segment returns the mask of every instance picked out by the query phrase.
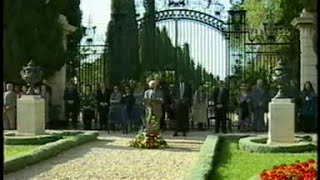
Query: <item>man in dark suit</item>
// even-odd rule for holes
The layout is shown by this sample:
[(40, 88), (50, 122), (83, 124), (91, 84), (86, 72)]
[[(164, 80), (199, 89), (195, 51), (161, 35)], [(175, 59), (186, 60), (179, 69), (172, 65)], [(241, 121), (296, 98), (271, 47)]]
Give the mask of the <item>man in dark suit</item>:
[(226, 133), (226, 115), (228, 108), (229, 95), (229, 91), (226, 89), (223, 81), (219, 81), (219, 87), (214, 90), (213, 95), (215, 118), (215, 132), (218, 133), (219, 133), (221, 127), (222, 132), (225, 133)]
[(99, 120), (100, 130), (109, 130), (108, 124), (108, 118), (110, 103), (110, 96), (112, 92), (112, 90), (110, 90), (110, 87), (108, 83), (106, 87), (103, 82), (101, 83), (100, 84), (100, 88), (96, 93), (96, 99), (98, 110), (99, 116)]
[(65, 91), (64, 92), (65, 110), (65, 119), (66, 123), (68, 123), (70, 114), (71, 114), (72, 122), (73, 127), (75, 127), (78, 121), (78, 117), (80, 105), (79, 95), (78, 91), (74, 86), (72, 82), (69, 82)]
[(167, 130), (166, 129), (165, 116), (166, 113), (169, 114), (170, 106), (170, 94), (169, 89), (167, 84), (163, 79), (159, 78), (155, 80), (158, 80), (159, 82), (159, 87), (163, 94), (163, 98), (162, 111), (162, 116), (160, 120), (160, 129), (163, 131)]
[(179, 83), (176, 88), (176, 98), (175, 126), (175, 130), (173, 136), (177, 136), (179, 131), (183, 133), (183, 136), (186, 136), (186, 132), (188, 131), (189, 125), (189, 109), (191, 104), (192, 94), (192, 90), (190, 85), (186, 82), (184, 80), (183, 76), (180, 75), (179, 78)]

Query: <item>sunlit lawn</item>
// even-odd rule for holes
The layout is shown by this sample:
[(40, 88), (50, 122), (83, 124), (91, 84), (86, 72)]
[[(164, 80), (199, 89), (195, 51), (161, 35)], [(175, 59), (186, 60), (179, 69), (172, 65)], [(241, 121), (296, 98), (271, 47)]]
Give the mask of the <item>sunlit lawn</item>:
[(4, 145), (4, 160), (7, 160), (12, 159), (19, 156), (24, 155), (31, 153), (36, 150), (39, 146), (40, 145)]
[(220, 180), (220, 179), (227, 180), (247, 180), (253, 176), (260, 174), (263, 170), (267, 170), (279, 165), (284, 164), (289, 164), (294, 163), (299, 160), (300, 161), (306, 161), (310, 159), (317, 159), (317, 152), (297, 153), (293, 154), (287, 153), (278, 154), (270, 153), (264, 154), (256, 153), (252, 153), (241, 151), (238, 147), (238, 139), (232, 138), (234, 139), (224, 139), (222, 140), (217, 153), (217, 158), (214, 162), (213, 170), (209, 179)]

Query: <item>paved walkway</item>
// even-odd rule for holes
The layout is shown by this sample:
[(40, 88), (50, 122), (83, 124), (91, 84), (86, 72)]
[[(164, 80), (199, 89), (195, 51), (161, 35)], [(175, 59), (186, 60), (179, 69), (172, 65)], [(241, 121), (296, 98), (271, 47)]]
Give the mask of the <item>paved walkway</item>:
[[(129, 147), (129, 141), (135, 137), (135, 133), (124, 135), (118, 132), (109, 134), (101, 130), (97, 141), (90, 142), (63, 152), (54, 157), (27, 167), (23, 169), (3, 176), (5, 180), (69, 180), (78, 180), (109, 179), (113, 180), (124, 179), (147, 180), (147, 179), (158, 180), (176, 180), (183, 179), (188, 175), (189, 169), (196, 160), (201, 146), (203, 142), (208, 135), (213, 134), (211, 130), (209, 131), (193, 131), (188, 133), (187, 137), (180, 136), (176, 137), (172, 137), (173, 132), (169, 131), (163, 133), (164, 137), (168, 143), (169, 147), (164, 149), (158, 150), (138, 149)], [(230, 133), (222, 135), (238, 135), (244, 133)]]
[(128, 143), (137, 134), (131, 134), (125, 135), (118, 133), (111, 133), (101, 132), (97, 141), (90, 142), (63, 152), (56, 156), (33, 165), (29, 166), (24, 169), (5, 175), (3, 179), (10, 180), (26, 180), (30, 179), (39, 180), (45, 180), (84, 179), (110, 179), (114, 180), (121, 179), (135, 179), (143, 180), (150, 179), (173, 180), (184, 179), (188, 174), (190, 166), (194, 163), (196, 159), (201, 146), (207, 135), (212, 133), (209, 130), (202, 132), (190, 132), (187, 137), (177, 136), (179, 137), (172, 137), (172, 132), (165, 132), (164, 136), (170, 147), (165, 149), (157, 150), (138, 149), (129, 147)]

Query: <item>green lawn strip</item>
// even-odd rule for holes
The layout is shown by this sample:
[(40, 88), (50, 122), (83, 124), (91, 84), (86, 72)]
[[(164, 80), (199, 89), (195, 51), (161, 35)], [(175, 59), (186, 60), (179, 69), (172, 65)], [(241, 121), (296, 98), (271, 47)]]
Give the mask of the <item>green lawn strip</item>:
[(57, 141), (48, 143), (40, 146), (34, 150), (30, 152), (12, 159), (6, 160), (5, 159), (4, 166), (4, 173), (6, 174), (10, 172), (18, 170), (24, 168), (24, 167), (35, 163), (44, 160), (57, 154), (63, 151), (71, 148), (78, 145), (94, 140), (97, 138), (98, 134), (97, 132), (85, 132), (84, 134), (80, 134), (76, 136), (68, 136)]
[(240, 150), (238, 146), (238, 139), (232, 139), (222, 138), (218, 147), (216, 157), (213, 162), (213, 168), (210, 175), (208, 179), (221, 180), (219, 179), (228, 180), (235, 180), (233, 179), (242, 180), (249, 180), (252, 176), (260, 174), (264, 170), (268, 170), (276, 166), (284, 164), (291, 164), (297, 161), (306, 161), (310, 159), (317, 159), (317, 152), (303, 153), (283, 153), (279, 154), (273, 153), (264, 153), (266, 154), (258, 153), (252, 153)]
[(38, 148), (41, 146), (39, 145), (4, 145), (4, 159), (7, 160), (13, 159), (17, 157), (32, 153), (33, 152)]

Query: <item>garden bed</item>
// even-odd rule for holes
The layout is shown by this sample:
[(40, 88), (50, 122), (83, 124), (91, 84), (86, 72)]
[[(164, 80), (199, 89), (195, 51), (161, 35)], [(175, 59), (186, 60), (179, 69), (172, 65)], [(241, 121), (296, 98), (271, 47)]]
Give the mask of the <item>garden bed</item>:
[(210, 175), (208, 179), (213, 179), (217, 180), (221, 179), (226, 180), (235, 180), (233, 179), (241, 180), (245, 180), (249, 179), (253, 176), (259, 174), (265, 170), (271, 169), (275, 166), (278, 166), (282, 164), (291, 164), (297, 161), (306, 161), (310, 159), (317, 159), (317, 152), (315, 151), (310, 152), (306, 153), (262, 153), (251, 153), (246, 151), (240, 150), (238, 142), (240, 138), (230, 137), (221, 137), (220, 142), (219, 140), (217, 151), (213, 161), (213, 167), (211, 171)]
[(96, 132), (72, 133), (66, 132), (64, 133), (57, 133), (56, 137), (60, 137), (58, 141), (50, 142), (40, 146), (29, 146), (25, 144), (20, 146), (14, 145), (5, 145), (6, 153), (9, 157), (5, 156), (4, 169), (5, 174), (25, 167), (53, 156), (59, 153), (64, 150), (69, 149), (75, 146), (97, 139), (98, 133)]

